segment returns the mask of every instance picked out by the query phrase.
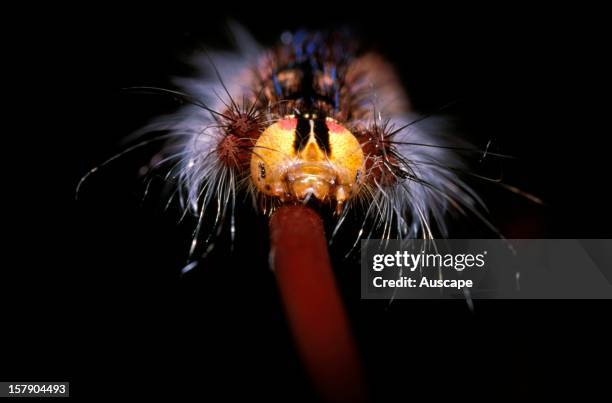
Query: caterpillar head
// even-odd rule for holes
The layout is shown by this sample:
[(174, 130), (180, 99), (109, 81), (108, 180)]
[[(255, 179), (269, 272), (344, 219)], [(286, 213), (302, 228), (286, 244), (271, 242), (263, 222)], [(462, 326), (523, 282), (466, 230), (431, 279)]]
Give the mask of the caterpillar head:
[(332, 118), (322, 118), (313, 113), (297, 116), (286, 116), (265, 129), (257, 141), (253, 150), (250, 169), (252, 180), (257, 189), (265, 195), (278, 198), (284, 201), (302, 201), (313, 197), (321, 201), (335, 201), (340, 209), (345, 202), (356, 194), (363, 180), (364, 156), (360, 143), (351, 132)]

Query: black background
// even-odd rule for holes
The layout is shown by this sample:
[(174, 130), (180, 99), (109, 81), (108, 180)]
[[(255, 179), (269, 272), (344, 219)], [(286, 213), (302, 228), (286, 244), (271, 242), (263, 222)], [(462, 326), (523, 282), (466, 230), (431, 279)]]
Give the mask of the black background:
[[(177, 108), (173, 100), (124, 94), (120, 88), (141, 85), (170, 86), (170, 76), (191, 73), (183, 62), (195, 48), (228, 46), (226, 23), (231, 18), (245, 25), (262, 44), (272, 44), (285, 29), (349, 26), (396, 65), (418, 112), (429, 113), (451, 101), (459, 101), (443, 113), (453, 117), (459, 133), (481, 147), (493, 138), (495, 149), (520, 158), (486, 167), (504, 175), (504, 181), (540, 196), (547, 204), (541, 207), (492, 185), (475, 184), (491, 208), (491, 220), (508, 238), (610, 238), (608, 189), (608, 98), (605, 25), (598, 10), (516, 7), (450, 9), (439, 5), (428, 9), (377, 4), (334, 6), (309, 3), (261, 4), (246, 7), (231, 3), (231, 10), (176, 5), (33, 9), (13, 15), (18, 23), (6, 33), (15, 71), (6, 74), (6, 86), (17, 91), (7, 101), (4, 138), (4, 261), (1, 272), (2, 350), (0, 378), (4, 380), (70, 380), (72, 396), (196, 394), (205, 397), (218, 393), (230, 397), (304, 402), (314, 398), (293, 348), (267, 260), (267, 220), (246, 210), (238, 216), (238, 237), (232, 254), (225, 241), (190, 275), (179, 277), (187, 252), (192, 222), (176, 224), (180, 214), (172, 208), (164, 213), (155, 181), (152, 196), (142, 201), (144, 186), (137, 173), (155, 148), (144, 149), (109, 166), (88, 181), (78, 202), (73, 199), (76, 184), (85, 171), (122, 149), (121, 139), (157, 115)], [(420, 394), (490, 399), (509, 395), (527, 398), (536, 393), (592, 392), (608, 388), (602, 381), (610, 365), (609, 301), (478, 301), (472, 313), (465, 302), (397, 301), (392, 304), (359, 299), (357, 263), (333, 254), (335, 266), (376, 401), (414, 400)], [(487, 235), (474, 220), (453, 225), (454, 237)]]

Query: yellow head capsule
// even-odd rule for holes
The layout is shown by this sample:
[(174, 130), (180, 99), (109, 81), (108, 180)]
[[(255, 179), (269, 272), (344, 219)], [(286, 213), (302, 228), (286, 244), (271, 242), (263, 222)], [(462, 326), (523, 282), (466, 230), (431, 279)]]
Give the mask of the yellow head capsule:
[(363, 177), (364, 155), (359, 142), (351, 132), (331, 118), (322, 119), (312, 115), (298, 117), (290, 116), (283, 118), (266, 129), (258, 139), (252, 153), (251, 164), (251, 177), (258, 190), (267, 195), (280, 198), (284, 201), (293, 200), (303, 200), (313, 196), (320, 200), (335, 200), (339, 206), (356, 193)]

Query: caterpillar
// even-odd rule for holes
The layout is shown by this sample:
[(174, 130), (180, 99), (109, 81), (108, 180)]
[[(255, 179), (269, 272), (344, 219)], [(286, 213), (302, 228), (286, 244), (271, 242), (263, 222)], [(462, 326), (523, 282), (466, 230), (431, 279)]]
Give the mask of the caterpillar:
[[(197, 219), (189, 254), (192, 261), (200, 244), (206, 248), (212, 238), (228, 220), (233, 238), (236, 231), (234, 215), (245, 195), (250, 196), (256, 209), (270, 216), (279, 206), (289, 203), (313, 203), (332, 212), (335, 222), (332, 237), (336, 235), (351, 210), (361, 217), (363, 224), (356, 235), (355, 247), (361, 237), (433, 239), (436, 232), (446, 237), (448, 213), (474, 214), (486, 221), (479, 211), (485, 204), (458, 173), (466, 167), (458, 151), (474, 151), (459, 140), (443, 133), (433, 116), (420, 116), (414, 112), (393, 66), (377, 52), (363, 48), (349, 33), (344, 31), (283, 33), (278, 43), (269, 49), (261, 48), (242, 28), (234, 27), (237, 46), (233, 52), (205, 52), (194, 57), (192, 63), (197, 72), (196, 77), (175, 78), (176, 89), (141, 87), (131, 89), (171, 95), (185, 104), (176, 112), (157, 118), (139, 131), (138, 135), (154, 132), (163, 134), (166, 143), (152, 168), (170, 165), (164, 175), (175, 183), (175, 191), (185, 214), (193, 214)], [(214, 217), (211, 223), (204, 224), (208, 213)]]
[[(269, 218), (270, 238), (269, 261), (296, 347), (317, 392), (327, 401), (365, 401), (367, 393), (357, 345), (352, 338), (349, 320), (337, 289), (325, 240), (331, 242), (352, 214), (361, 222), (349, 243), (348, 257), (362, 238), (421, 238), (428, 240), (449, 235), (449, 216), (472, 214), (497, 233), (481, 211), (486, 208), (478, 193), (461, 177), (470, 170), (462, 155), (469, 153), (504, 157), (486, 149), (481, 151), (446, 133), (437, 117), (416, 113), (393, 65), (377, 52), (362, 45), (349, 31), (284, 32), (276, 45), (264, 49), (240, 28), (234, 27), (237, 48), (230, 52), (207, 51), (193, 57), (191, 63), (198, 74), (174, 79), (175, 88), (135, 87), (129, 90), (168, 95), (181, 101), (182, 106), (175, 112), (156, 118), (134, 135), (141, 140), (87, 173), (77, 185), (77, 194), (85, 180), (102, 166), (131, 151), (155, 141), (165, 141), (160, 153), (153, 158), (147, 171), (160, 171), (172, 188), (169, 204), (176, 196), (184, 214), (193, 216), (195, 224), (184, 274), (193, 269), (213, 247), (214, 239), (227, 224), (232, 241), (237, 231), (235, 215), (250, 197), (254, 209)], [(325, 231), (321, 224), (323, 215), (331, 218), (332, 231)], [(474, 309), (468, 289), (457, 283), (463, 290), (469, 307)], [(504, 187), (538, 202), (536, 198), (508, 185)], [(438, 279), (427, 280), (440, 286), (445, 281), (440, 270)], [(404, 280), (400, 269), (397, 282)]]

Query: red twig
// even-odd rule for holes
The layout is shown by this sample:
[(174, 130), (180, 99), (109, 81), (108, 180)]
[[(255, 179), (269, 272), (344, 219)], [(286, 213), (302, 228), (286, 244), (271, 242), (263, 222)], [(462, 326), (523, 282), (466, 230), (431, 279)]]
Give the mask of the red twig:
[(282, 207), (275, 212), (270, 221), (272, 266), (275, 272), (281, 296), (297, 347), (307, 371), (316, 389), (326, 401), (337, 402), (360, 402), (365, 400), (363, 377), (356, 347), (350, 331), (349, 324), (335, 282), (327, 249), (327, 244), (321, 218), (313, 209), (300, 205), (288, 205)]

